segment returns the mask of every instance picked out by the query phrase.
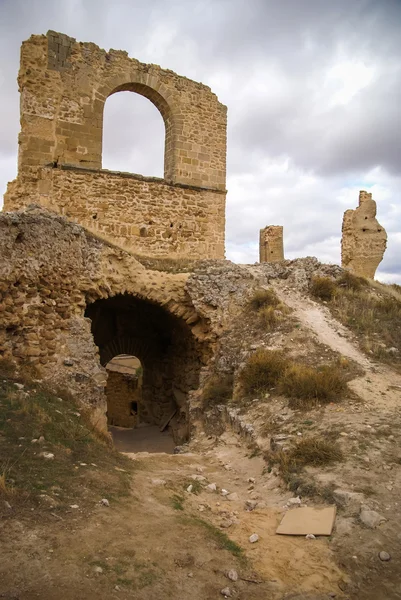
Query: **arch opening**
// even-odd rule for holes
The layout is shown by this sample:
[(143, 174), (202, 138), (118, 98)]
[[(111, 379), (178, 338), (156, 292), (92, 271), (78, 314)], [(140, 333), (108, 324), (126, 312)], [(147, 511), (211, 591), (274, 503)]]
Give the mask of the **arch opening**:
[(163, 178), (164, 172), (166, 133), (163, 115), (158, 107), (142, 94), (136, 93), (114, 93), (105, 101), (103, 119), (102, 168), (114, 171), (137, 173), (142, 175)]
[(107, 422), (109, 426), (116, 426), (126, 428), (135, 428), (140, 425), (141, 417), (143, 370), (140, 360), (136, 357), (131, 355), (122, 354), (114, 357), (107, 363), (106, 368), (108, 376), (106, 388), (107, 412)]
[[(149, 426), (170, 432), (176, 445), (184, 443), (189, 438), (188, 407), (188, 400), (190, 393), (198, 388), (201, 363), (201, 348), (193, 336), (190, 328), (186, 323), (157, 304), (129, 294), (119, 294), (106, 299), (100, 299), (87, 306), (85, 316), (91, 319), (91, 329), (95, 343), (99, 347), (100, 362), (108, 371), (109, 379), (114, 380), (115, 376), (111, 375), (108, 366), (112, 362), (116, 362), (121, 355), (136, 357), (143, 369), (140, 394), (140, 403), (137, 416), (131, 415), (130, 427), (137, 425), (139, 429)], [(105, 392), (111, 399), (112, 386)]]

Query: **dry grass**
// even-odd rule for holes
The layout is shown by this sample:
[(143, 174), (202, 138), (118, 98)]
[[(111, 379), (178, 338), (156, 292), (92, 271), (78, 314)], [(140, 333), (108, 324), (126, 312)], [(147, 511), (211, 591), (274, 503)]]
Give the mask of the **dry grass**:
[[(36, 382), (29, 383), (25, 378), (23, 390), (17, 390), (13, 380), (6, 377), (4, 371), (0, 371), (0, 428), (1, 432), (0, 461), (3, 466), (0, 478), (0, 494), (13, 498), (10, 502), (15, 510), (35, 506), (44, 508), (42, 496), (52, 497), (59, 511), (67, 509), (69, 505), (76, 502), (83, 506), (93, 506), (100, 498), (105, 497), (111, 501), (129, 493), (131, 462), (109, 446), (109, 438), (105, 439), (90, 421), (88, 413), (80, 407), (66, 394), (54, 394)], [(53, 460), (45, 460), (41, 452), (48, 452), (54, 455)], [(57, 495), (53, 496), (54, 487), (58, 488)], [(0, 502), (0, 513), (4, 510)]]
[(353, 274), (348, 271), (344, 271), (344, 272), (339, 279), (337, 279), (336, 283), (338, 287), (349, 290), (358, 291), (365, 287), (369, 286), (369, 282), (365, 278), (357, 276)]
[(329, 301), (333, 299), (336, 294), (338, 288), (333, 280), (328, 277), (319, 277), (317, 276), (312, 278), (310, 289), (312, 296), (323, 301)]
[(221, 404), (225, 404), (233, 395), (233, 374), (224, 374), (222, 375), (215, 375), (208, 381), (203, 391), (202, 397), (204, 409)]
[(243, 389), (246, 394), (259, 393), (266, 391), (277, 384), (288, 366), (288, 362), (281, 351), (262, 349), (258, 349), (248, 360), (240, 374), (240, 379)]
[(301, 409), (306, 410), (313, 407), (318, 403), (338, 402), (342, 399), (348, 390), (346, 378), (347, 366), (338, 361), (329, 365), (325, 365), (318, 368), (313, 368), (303, 364), (292, 363), (284, 356), (283, 352), (276, 350), (258, 349), (248, 360), (241, 372), (239, 377), (244, 393), (248, 395), (259, 394), (267, 391), (273, 387), (277, 387), (279, 393), (289, 398), (289, 406), (294, 409)]
[[(362, 348), (376, 358), (390, 362), (399, 363), (401, 356), (401, 301), (395, 295), (385, 293), (379, 295), (369, 287), (365, 287), (356, 291), (348, 289), (341, 290), (330, 304), (331, 309), (336, 317), (360, 337)], [(398, 352), (389, 353), (388, 348), (395, 348)]]
[(280, 301), (273, 289), (257, 289), (251, 299), (249, 304), (252, 310), (257, 312), (259, 317), (261, 327), (266, 331), (273, 331), (278, 324), (284, 320), (284, 316), (290, 313), (290, 308)]
[(312, 407), (318, 403), (324, 403), (333, 402), (341, 400), (347, 390), (347, 384), (344, 375), (344, 371), (334, 364), (323, 366), (317, 369), (299, 364), (292, 364), (284, 373), (280, 381), (279, 387), (282, 394), (290, 398), (289, 406), (294, 409), (307, 409)]
[(266, 459), (269, 465), (277, 465), (279, 469), (280, 474), (287, 483), (291, 481), (295, 474), (300, 473), (304, 467), (309, 466), (318, 467), (330, 465), (343, 460), (344, 456), (338, 443), (316, 436), (307, 438), (301, 440), (287, 452), (281, 450), (277, 452), (270, 452), (266, 455)]
[(258, 311), (263, 308), (270, 307), (276, 307), (281, 303), (273, 289), (259, 289), (255, 291), (255, 292), (250, 301), (250, 305), (253, 310)]

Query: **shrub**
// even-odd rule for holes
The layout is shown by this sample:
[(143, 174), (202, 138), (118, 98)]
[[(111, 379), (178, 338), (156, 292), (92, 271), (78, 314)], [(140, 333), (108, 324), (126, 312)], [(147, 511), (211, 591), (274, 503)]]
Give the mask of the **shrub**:
[(292, 364), (285, 372), (280, 381), (280, 392), (290, 398), (290, 408), (308, 408), (316, 402), (329, 403), (327, 402), (339, 400), (347, 389), (347, 385), (342, 370), (336, 365), (329, 365), (316, 369), (304, 365)]
[(330, 278), (326, 277), (316, 277), (318, 276), (312, 278), (310, 289), (311, 294), (316, 298), (327, 301), (331, 300), (335, 296), (336, 292), (336, 286), (334, 282)]
[(317, 437), (306, 438), (299, 441), (289, 452), (289, 457), (297, 466), (321, 466), (330, 464), (343, 460), (343, 454), (341, 449), (336, 442), (329, 441), (325, 439), (315, 436)]
[(342, 275), (336, 282), (339, 287), (344, 288), (348, 290), (359, 291), (364, 287), (368, 286), (367, 280), (362, 277), (357, 276), (348, 271), (344, 271)]
[(240, 375), (240, 379), (245, 393), (250, 394), (265, 391), (277, 384), (280, 378), (288, 366), (288, 362), (281, 351), (262, 349), (258, 349), (248, 360)]
[(259, 310), (266, 307), (276, 307), (281, 303), (273, 289), (260, 289), (256, 290), (253, 296), (250, 301), (250, 305), (253, 310)]
[(335, 442), (316, 436), (308, 438), (302, 439), (288, 451), (269, 452), (264, 456), (270, 466), (277, 465), (283, 479), (288, 483), (298, 481), (298, 486), (301, 480), (294, 475), (299, 474), (305, 466), (322, 466), (331, 464), (343, 460), (343, 454), (339, 445)]
[(233, 374), (223, 375), (219, 376), (215, 375), (208, 381), (203, 391), (202, 397), (204, 408), (226, 403), (232, 396), (233, 392)]

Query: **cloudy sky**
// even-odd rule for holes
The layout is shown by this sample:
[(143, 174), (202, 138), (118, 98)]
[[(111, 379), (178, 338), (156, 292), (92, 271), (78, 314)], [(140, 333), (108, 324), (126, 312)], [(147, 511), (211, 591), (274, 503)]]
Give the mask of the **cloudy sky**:
[[(321, 261), (339, 263), (342, 214), (348, 208), (356, 208), (360, 188), (371, 192), (378, 205), (378, 219), (388, 232), (388, 249), (377, 275), (379, 280), (401, 283), (401, 0), (186, 0), (0, 0), (0, 106), (1, 124), (0, 147), (0, 197), (16, 174), (17, 137), (19, 129), (19, 101), (16, 80), (21, 42), (33, 33), (46, 33), (48, 29), (58, 30), (81, 41), (92, 41), (103, 48), (123, 49), (143, 62), (155, 63), (208, 85), (228, 107), (227, 258), (241, 263), (258, 261), (258, 230), (268, 224), (284, 224), (286, 258), (317, 256)], [(146, 98), (124, 91), (108, 99), (105, 110), (103, 167), (162, 177), (163, 169), (164, 123), (156, 108)]]

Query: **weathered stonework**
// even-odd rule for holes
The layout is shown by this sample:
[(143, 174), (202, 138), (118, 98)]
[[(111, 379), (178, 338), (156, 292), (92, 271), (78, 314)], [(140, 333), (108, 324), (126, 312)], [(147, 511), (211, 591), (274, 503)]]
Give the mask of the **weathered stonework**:
[(383, 258), (387, 243), (387, 236), (386, 232), (376, 219), (376, 202), (372, 199), (372, 195), (364, 191), (360, 191), (359, 198), (359, 206), (354, 210), (347, 210), (344, 214), (342, 228), (342, 240), (341, 245), (342, 267), (347, 269), (356, 275), (373, 279), (377, 268)]
[(259, 253), (261, 263), (266, 262), (280, 262), (284, 260), (283, 235), (283, 226), (268, 226), (260, 230)]
[[(18, 178), (9, 185), (4, 202), (5, 210), (12, 211), (33, 204), (41, 204), (82, 224), (87, 228), (119, 244), (146, 255), (175, 257), (224, 258), (226, 147), (226, 109), (208, 87), (154, 65), (147, 65), (128, 57), (126, 52), (111, 50), (107, 52), (90, 43), (79, 43), (73, 38), (54, 32), (48, 32), (46, 36), (33, 36), (22, 45), (18, 82), (21, 95), (21, 131), (19, 137)], [(147, 97), (159, 110), (164, 120), (166, 130), (164, 179), (104, 171), (101, 167), (103, 110), (108, 96), (121, 91), (131, 91)]]
[[(130, 428), (136, 427), (140, 421), (140, 417), (142, 396), (138, 378), (120, 372), (108, 371), (108, 375), (106, 391), (107, 405), (107, 420), (109, 425)], [(134, 415), (131, 407), (133, 402), (136, 402), (138, 409)]]

